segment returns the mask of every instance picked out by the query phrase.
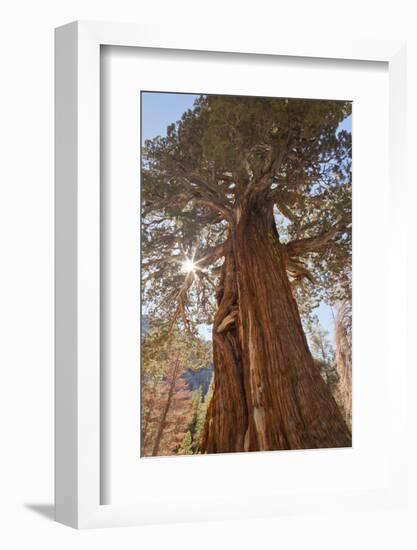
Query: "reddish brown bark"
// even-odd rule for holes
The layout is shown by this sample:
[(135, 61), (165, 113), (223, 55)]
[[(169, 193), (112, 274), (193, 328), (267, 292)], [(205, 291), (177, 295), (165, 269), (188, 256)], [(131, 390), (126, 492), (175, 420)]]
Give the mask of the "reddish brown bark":
[(252, 196), (245, 199), (230, 230), (218, 295), (218, 308), (213, 327), (214, 375), (214, 393), (207, 412), (205, 428), (200, 448), (204, 453), (335, 447), (351, 446), (351, 435), (332, 395), (322, 378), (309, 350), (296, 303), (293, 297), (286, 271), (284, 247), (280, 244), (273, 217), (272, 205), (260, 196)]

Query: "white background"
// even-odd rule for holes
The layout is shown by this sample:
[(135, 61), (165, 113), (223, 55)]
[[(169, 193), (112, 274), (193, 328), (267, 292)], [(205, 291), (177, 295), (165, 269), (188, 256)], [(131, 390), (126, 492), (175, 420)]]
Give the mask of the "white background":
[[(105, 504), (139, 503), (144, 510), (149, 500), (163, 503), (176, 495), (176, 511), (189, 518), (195, 512), (200, 499), (226, 501), (234, 509), (244, 499), (250, 499), (250, 507), (260, 509), (258, 498), (269, 497), (285, 506), (286, 494), (295, 493), (301, 501), (304, 494), (362, 490), (387, 487), (391, 446), (387, 448), (385, 441), (394, 439), (391, 427), (401, 423), (399, 398), (389, 403), (390, 391), (387, 374), (398, 356), (394, 345), (388, 346), (400, 324), (397, 320), (392, 327), (383, 316), (374, 314), (389, 294), (389, 270), (384, 268), (376, 278), (374, 266), (390, 251), (389, 234), (375, 242), (375, 227), (383, 228), (392, 215), (389, 202), (388, 131), (388, 74), (386, 64), (346, 62), (342, 64), (285, 58), (194, 53), (149, 52), (123, 48), (107, 48), (102, 55), (102, 105), (104, 142), (102, 168), (104, 205), (102, 221), (107, 230), (102, 245), (106, 283), (102, 287), (105, 306), (102, 310), (105, 329), (102, 351), (108, 398), (103, 406), (109, 420), (102, 433), (106, 435), (106, 463)], [(139, 162), (139, 90), (244, 94), (289, 97), (344, 99), (353, 100), (353, 241), (353, 312), (353, 359), (354, 367), (353, 448), (285, 452), (249, 453), (228, 455), (139, 459), (139, 363), (138, 359), (139, 299), (139, 242), (138, 219)], [(198, 493), (194, 484), (185, 480), (198, 480)]]
[[(262, 548), (279, 547), (287, 550), (302, 548), (347, 548), (409, 549), (416, 547), (415, 509), (331, 516), (283, 517), (275, 519), (148, 527), (79, 532), (51, 522), (39, 510), (50, 515), (53, 496), (53, 27), (75, 19), (93, 19), (178, 25), (180, 32), (186, 32), (188, 25), (211, 24), (216, 34), (216, 24), (246, 26), (250, 33), (262, 32), (298, 34), (320, 33), (351, 36), (409, 38), (409, 97), (417, 97), (417, 43), (412, 2), (354, 1), (342, 3), (301, 0), (291, 3), (259, 1), (255, 3), (212, 1), (208, 3), (177, 1), (156, 2), (85, 0), (60, 1), (42, 0), (34, 2), (16, 0), (1, 11), (1, 51), (0, 120), (1, 146), (0, 180), (2, 189), (0, 220), (1, 251), (0, 288), (1, 327), (0, 442), (0, 545), (4, 548), (139, 548), (207, 548), (220, 547)], [(404, 199), (410, 224), (410, 304), (416, 306), (415, 290), (411, 283), (415, 278), (415, 188), (410, 188), (410, 196)], [(416, 151), (416, 105), (409, 102), (409, 151)], [(409, 400), (414, 422), (410, 422), (410, 438), (415, 440), (416, 412), (414, 401)], [(416, 379), (410, 354), (410, 396), (415, 395)], [(411, 473), (411, 504), (416, 505), (415, 466)], [(414, 183), (415, 155), (409, 155), (410, 182)], [(416, 463), (416, 445), (411, 441), (412, 460)], [(415, 324), (410, 329), (411, 341), (415, 341)]]

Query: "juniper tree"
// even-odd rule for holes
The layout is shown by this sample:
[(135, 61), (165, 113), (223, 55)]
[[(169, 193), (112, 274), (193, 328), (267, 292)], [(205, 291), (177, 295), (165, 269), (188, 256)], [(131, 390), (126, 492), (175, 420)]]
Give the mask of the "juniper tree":
[(214, 375), (214, 387), (200, 448), (201, 452), (221, 452), (350, 446), (351, 436), (342, 416), (311, 355), (301, 323), (299, 308), (325, 298), (330, 303), (350, 297), (351, 206), (351, 134), (338, 128), (351, 111), (350, 102), (219, 96), (201, 96), (179, 122), (169, 125), (166, 136), (146, 141), (142, 156), (142, 267), (143, 299), (150, 311), (169, 321), (171, 325), (193, 332), (199, 323), (212, 323)]

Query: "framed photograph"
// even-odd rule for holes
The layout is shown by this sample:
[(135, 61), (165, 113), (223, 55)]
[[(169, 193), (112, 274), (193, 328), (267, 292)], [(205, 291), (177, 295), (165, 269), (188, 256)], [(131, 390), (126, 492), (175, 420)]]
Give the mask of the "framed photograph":
[(228, 32), (215, 37), (203, 28), (185, 37), (171, 30), (117, 24), (76, 22), (56, 29), (56, 520), (77, 528), (207, 519), (220, 519), (401, 505), (406, 497), (405, 458), (405, 293), (398, 294), (398, 283), (406, 280), (404, 251), (399, 244), (404, 234), (405, 45), (387, 41), (324, 43), (248, 36)]

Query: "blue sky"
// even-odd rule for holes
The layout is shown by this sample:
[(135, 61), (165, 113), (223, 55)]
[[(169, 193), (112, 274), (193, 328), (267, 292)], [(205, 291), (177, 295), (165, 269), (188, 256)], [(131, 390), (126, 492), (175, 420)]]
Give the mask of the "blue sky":
[[(192, 108), (194, 101), (200, 95), (190, 94), (167, 93), (153, 92), (142, 92), (142, 142), (146, 139), (152, 138), (158, 135), (166, 135), (167, 125), (180, 119), (183, 113), (188, 109)], [(342, 122), (339, 128), (351, 131), (352, 127), (352, 120), (350, 116)]]
[[(142, 106), (142, 144), (146, 139), (150, 139), (158, 135), (164, 136), (168, 125), (180, 119), (183, 113), (188, 109), (192, 108), (195, 99), (200, 96), (193, 94), (163, 93), (157, 92), (142, 92), (141, 96)], [(332, 310), (326, 303), (322, 302), (315, 311), (323, 328), (328, 331), (331, 340), (334, 345), (334, 324)], [(348, 117), (339, 126), (339, 130), (345, 129), (351, 132), (352, 128), (352, 117)], [(206, 327), (201, 330), (203, 337), (208, 337), (209, 333)]]
[(144, 92), (142, 95), (142, 142), (146, 139), (152, 138), (158, 135), (164, 136), (168, 125), (180, 119), (183, 113), (188, 109), (192, 107), (195, 99), (200, 96), (191, 94), (162, 93)]

